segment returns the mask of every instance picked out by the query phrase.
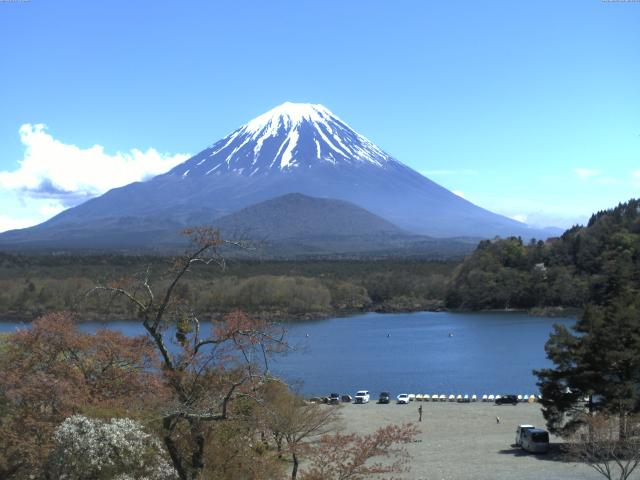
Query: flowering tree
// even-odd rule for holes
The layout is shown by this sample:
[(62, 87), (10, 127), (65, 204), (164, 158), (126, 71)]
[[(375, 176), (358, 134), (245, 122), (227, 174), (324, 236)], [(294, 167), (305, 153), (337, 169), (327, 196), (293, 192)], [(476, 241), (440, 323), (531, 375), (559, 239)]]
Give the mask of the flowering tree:
[(54, 432), (54, 448), (50, 456), (50, 462), (47, 469), (47, 477), (63, 480), (82, 480), (90, 478), (97, 480), (168, 480), (178, 479), (175, 471), (163, 456), (162, 447), (157, 438), (145, 432), (141, 424), (128, 418), (114, 418), (107, 422), (78, 415), (67, 418)]

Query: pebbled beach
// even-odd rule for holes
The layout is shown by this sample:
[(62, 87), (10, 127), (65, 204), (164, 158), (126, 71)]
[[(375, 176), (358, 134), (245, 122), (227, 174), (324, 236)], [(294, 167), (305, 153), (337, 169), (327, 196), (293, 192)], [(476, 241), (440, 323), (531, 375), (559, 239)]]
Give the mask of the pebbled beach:
[[(411, 470), (398, 476), (402, 479), (421, 480), (494, 480), (507, 479), (530, 480), (593, 480), (603, 478), (588, 466), (563, 460), (558, 445), (561, 440), (551, 435), (551, 450), (548, 454), (540, 455), (529, 454), (514, 445), (516, 427), (520, 424), (531, 424), (541, 428), (546, 428), (539, 404), (497, 405), (490, 403), (411, 402), (407, 405), (388, 404), (380, 405), (373, 401), (365, 405), (344, 404), (342, 408), (342, 423), (346, 432), (369, 433), (386, 424), (412, 422), (417, 424), (421, 430), (416, 442), (409, 445), (408, 449), (411, 456)], [(418, 423), (418, 408), (421, 404), (423, 408), (423, 421)], [(501, 418), (499, 424), (495, 417)]]

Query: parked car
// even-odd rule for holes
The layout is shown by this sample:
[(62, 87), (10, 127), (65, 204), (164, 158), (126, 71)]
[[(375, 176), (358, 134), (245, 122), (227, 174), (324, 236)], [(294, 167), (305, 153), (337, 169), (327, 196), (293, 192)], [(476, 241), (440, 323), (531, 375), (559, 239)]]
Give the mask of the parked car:
[(397, 397), (397, 403), (400, 404), (408, 404), (410, 400), (409, 398), (409, 394), (403, 393), (404, 394), (399, 394)]
[(518, 404), (518, 400), (516, 395), (512, 395), (511, 394), (507, 395), (502, 395), (498, 397), (496, 397), (495, 402), (496, 405), (509, 404), (516, 405)]
[(526, 424), (522, 424), (517, 427), (516, 432), (515, 441), (515, 445), (520, 446), (522, 445), (522, 436), (526, 430), (534, 429), (535, 427), (532, 425)]
[(352, 397), (349, 395), (345, 395), (347, 394), (343, 395), (342, 395), (341, 399), (343, 403), (350, 403), (352, 401)]
[(378, 403), (383, 404), (389, 404), (390, 402), (390, 393), (385, 391), (380, 393)]
[(331, 393), (329, 397), (329, 399), (328, 403), (334, 405), (339, 404), (340, 402), (340, 395), (337, 393)]
[(549, 449), (549, 435), (547, 431), (534, 428), (525, 430), (522, 435), (521, 446), (524, 450), (533, 453), (546, 453)]
[(364, 403), (368, 403), (370, 400), (370, 395), (369, 391), (363, 390), (357, 392), (354, 398), (354, 403), (359, 403), (363, 404)]

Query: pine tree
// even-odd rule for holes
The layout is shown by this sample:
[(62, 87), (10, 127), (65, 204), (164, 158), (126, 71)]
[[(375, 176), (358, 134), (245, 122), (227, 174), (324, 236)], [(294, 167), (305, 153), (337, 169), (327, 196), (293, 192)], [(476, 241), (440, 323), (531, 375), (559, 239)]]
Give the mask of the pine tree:
[(627, 415), (640, 412), (640, 303), (635, 292), (627, 286), (603, 306), (591, 304), (573, 328), (575, 333), (558, 325), (546, 345), (547, 356), (556, 367), (535, 372), (538, 377), (542, 395), (543, 413), (551, 431), (564, 435), (575, 431), (583, 420), (585, 411), (600, 411), (619, 418), (621, 438), (625, 435)]

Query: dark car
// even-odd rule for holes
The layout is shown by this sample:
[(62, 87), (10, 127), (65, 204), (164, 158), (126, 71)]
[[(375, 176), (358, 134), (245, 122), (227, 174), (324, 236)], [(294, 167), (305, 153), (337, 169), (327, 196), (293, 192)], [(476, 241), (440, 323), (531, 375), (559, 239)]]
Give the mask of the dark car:
[(388, 392), (381, 392), (379, 396), (378, 404), (389, 404), (390, 402), (390, 393)]
[(340, 395), (337, 393), (331, 393), (329, 397), (328, 403), (333, 405), (341, 403), (340, 402)]
[(495, 403), (497, 405), (508, 404), (517, 405), (518, 401), (517, 396), (515, 395), (502, 395), (500, 398), (496, 398)]

